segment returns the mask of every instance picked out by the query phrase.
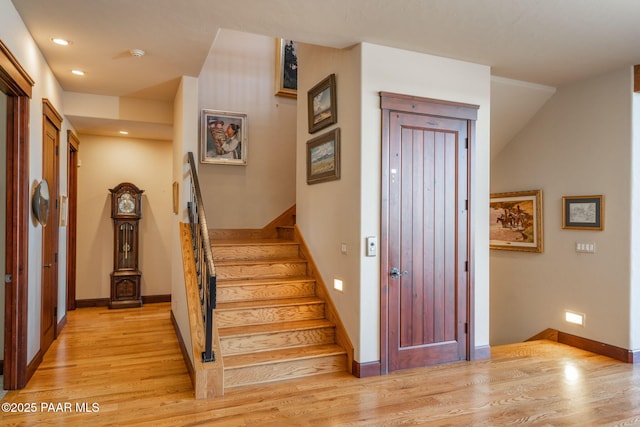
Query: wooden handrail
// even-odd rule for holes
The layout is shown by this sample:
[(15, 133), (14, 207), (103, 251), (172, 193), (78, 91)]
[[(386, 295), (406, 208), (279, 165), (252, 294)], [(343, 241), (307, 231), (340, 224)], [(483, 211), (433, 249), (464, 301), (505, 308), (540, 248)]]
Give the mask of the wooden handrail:
[(213, 326), (214, 310), (216, 306), (216, 275), (204, 206), (200, 188), (196, 166), (193, 153), (189, 151), (188, 158), (191, 180), (191, 195), (188, 203), (189, 219), (193, 241), (200, 298), (203, 320), (205, 327), (205, 346), (202, 355), (202, 362), (208, 362), (215, 361), (215, 355), (213, 351)]

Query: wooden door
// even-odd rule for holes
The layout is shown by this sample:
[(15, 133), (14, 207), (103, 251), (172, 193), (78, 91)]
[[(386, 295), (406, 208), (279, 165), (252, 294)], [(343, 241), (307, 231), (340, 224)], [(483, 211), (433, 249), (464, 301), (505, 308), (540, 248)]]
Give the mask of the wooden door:
[(469, 276), (468, 272), (469, 252), (469, 166), (467, 148), (470, 127), (467, 119), (443, 117), (441, 111), (426, 109), (425, 113), (415, 112), (415, 105), (421, 100), (411, 99), (409, 112), (383, 108), (384, 123), (383, 152), (383, 223), (381, 249), (385, 255), (382, 259), (382, 302), (385, 309), (384, 345), (383, 370), (391, 371), (468, 359)]
[(58, 278), (58, 179), (58, 166), (59, 136), (61, 124), (61, 120), (53, 108), (45, 101), (43, 108), (43, 178), (49, 183), (50, 201), (50, 211), (46, 225), (42, 227), (42, 270), (41, 305), (41, 338), (40, 347), (42, 355), (46, 352), (56, 335), (57, 320)]
[(77, 199), (79, 146), (80, 142), (73, 132), (67, 130), (68, 150), (67, 174), (68, 180), (68, 209), (67, 232), (67, 310), (75, 310), (76, 306), (76, 263), (77, 229)]

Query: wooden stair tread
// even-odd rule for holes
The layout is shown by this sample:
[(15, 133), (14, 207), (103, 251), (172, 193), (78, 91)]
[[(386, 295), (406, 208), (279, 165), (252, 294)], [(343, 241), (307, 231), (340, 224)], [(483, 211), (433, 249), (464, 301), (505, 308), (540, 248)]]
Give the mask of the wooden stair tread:
[(276, 238), (264, 238), (260, 239), (212, 239), (211, 242), (213, 247), (220, 246), (243, 246), (284, 245), (298, 245), (298, 243), (291, 240), (282, 239)]
[(216, 311), (235, 310), (239, 309), (256, 308), (268, 307), (289, 306), (312, 304), (325, 304), (323, 299), (315, 297), (301, 297), (299, 298), (292, 298), (272, 299), (248, 301), (226, 302), (219, 302), (217, 305)]
[(302, 258), (296, 257), (294, 258), (280, 258), (248, 259), (226, 260), (221, 260), (215, 261), (216, 267), (235, 266), (240, 265), (256, 265), (279, 264), (298, 264), (307, 263), (308, 261)]
[(325, 344), (321, 345), (315, 345), (303, 347), (288, 348), (270, 351), (264, 351), (255, 353), (224, 356), (224, 370), (235, 369), (252, 366), (263, 365), (274, 363), (282, 363), (294, 360), (298, 360), (311, 359), (325, 356), (342, 355), (347, 353), (341, 346), (333, 344)]
[(316, 280), (309, 276), (288, 276), (284, 277), (256, 278), (233, 279), (221, 278), (216, 281), (216, 287), (227, 287), (243, 285), (258, 285), (281, 284), (289, 283), (308, 282), (313, 282)]
[(281, 322), (253, 325), (248, 325), (229, 327), (223, 327), (219, 328), (219, 335), (221, 338), (228, 337), (250, 336), (251, 335), (266, 333), (274, 333), (293, 330), (304, 330), (334, 327), (335, 325), (331, 322), (325, 319), (314, 319), (310, 320), (306, 320), (286, 322)]

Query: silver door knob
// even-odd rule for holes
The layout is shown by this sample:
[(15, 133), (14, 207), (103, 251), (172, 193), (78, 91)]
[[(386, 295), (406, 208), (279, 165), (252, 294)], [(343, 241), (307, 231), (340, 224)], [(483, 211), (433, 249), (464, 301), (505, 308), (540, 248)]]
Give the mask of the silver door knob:
[(390, 276), (392, 279), (396, 279), (400, 277), (401, 276), (410, 274), (406, 270), (402, 272), (398, 269), (398, 268), (394, 267), (390, 270)]

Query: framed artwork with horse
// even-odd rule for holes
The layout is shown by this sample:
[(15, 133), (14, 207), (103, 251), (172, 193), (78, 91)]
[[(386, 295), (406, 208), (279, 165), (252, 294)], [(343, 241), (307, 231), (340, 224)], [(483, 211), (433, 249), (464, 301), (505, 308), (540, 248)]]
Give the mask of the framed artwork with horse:
[(490, 194), (490, 249), (496, 249), (534, 252), (543, 253), (542, 190), (526, 191)]

